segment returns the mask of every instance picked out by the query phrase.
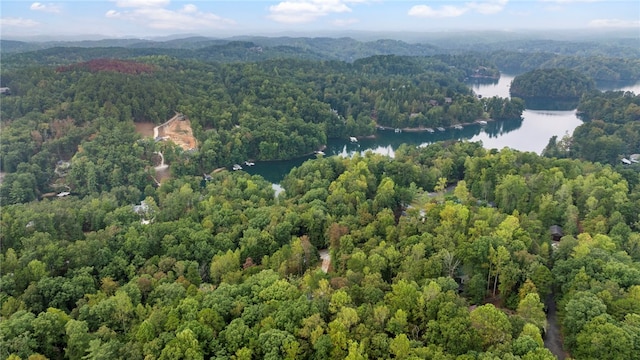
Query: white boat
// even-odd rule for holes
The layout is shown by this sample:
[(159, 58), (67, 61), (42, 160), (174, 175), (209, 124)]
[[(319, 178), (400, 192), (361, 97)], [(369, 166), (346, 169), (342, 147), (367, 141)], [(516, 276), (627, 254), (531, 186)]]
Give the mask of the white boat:
[(324, 156), (326, 154), (322, 151), (318, 150), (319, 151), (315, 151), (315, 154), (322, 155)]
[(400, 133), (403, 131), (399, 128), (395, 128), (395, 133)]
[(430, 128), (426, 128), (426, 131), (430, 133), (434, 133), (435, 132), (434, 129)]
[(255, 163), (247, 161), (246, 161), (243, 163), (247, 166), (254, 166), (255, 164)]
[(456, 125), (455, 124), (454, 129), (461, 130), (463, 129), (463, 126), (461, 125)]
[(353, 143), (358, 142), (357, 138), (355, 137), (350, 137), (349, 139), (351, 140), (349, 141)]
[(437, 127), (437, 130), (441, 132), (443, 132), (447, 130), (443, 127)]
[(477, 123), (481, 125), (487, 125), (487, 121), (482, 120), (478, 120)]
[(238, 164), (234, 164), (232, 168), (234, 171), (241, 170), (242, 170), (242, 166)]

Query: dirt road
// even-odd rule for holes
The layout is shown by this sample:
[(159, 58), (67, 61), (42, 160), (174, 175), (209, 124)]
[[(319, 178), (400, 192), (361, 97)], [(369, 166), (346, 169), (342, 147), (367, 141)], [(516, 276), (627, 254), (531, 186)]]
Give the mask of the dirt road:
[(547, 296), (545, 303), (547, 307), (547, 330), (545, 334), (544, 341), (545, 347), (551, 351), (559, 360), (563, 360), (568, 357), (568, 354), (564, 351), (562, 334), (560, 332), (560, 327), (558, 323), (556, 303), (553, 294)]
[(321, 259), (322, 259), (322, 263), (321, 268), (323, 272), (327, 273), (330, 265), (331, 261), (330, 255), (328, 249), (321, 249), (323, 250), (319, 250), (319, 254)]

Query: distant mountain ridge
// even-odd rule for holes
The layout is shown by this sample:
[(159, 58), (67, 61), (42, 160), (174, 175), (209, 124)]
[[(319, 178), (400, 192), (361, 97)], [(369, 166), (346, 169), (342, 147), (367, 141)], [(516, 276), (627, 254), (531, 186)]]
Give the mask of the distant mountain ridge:
[(237, 36), (225, 39), (200, 36), (189, 36), (184, 38), (142, 39), (112, 39), (76, 41), (26, 42), (11, 40), (0, 40), (3, 68), (34, 66), (59, 66), (105, 58), (129, 59), (157, 55), (208, 62), (254, 62), (275, 59), (294, 59), (353, 62), (368, 57), (389, 55), (426, 57), (437, 55), (470, 55), (477, 58), (484, 58), (501, 70), (513, 73), (520, 73), (539, 68), (569, 68), (580, 71), (598, 81), (637, 81), (640, 76), (640, 39), (627, 36), (597, 37), (590, 39), (583, 37), (578, 40), (554, 40), (497, 32), (476, 32), (464, 37), (462, 33), (434, 34), (423, 42), (411, 43), (397, 39), (358, 40), (351, 37), (297, 37)]
[[(364, 42), (349, 38), (300, 38), (280, 37), (276, 38), (262, 37), (238, 37), (226, 39), (221, 39), (201, 37), (190, 37), (186, 38), (163, 41), (156, 41), (137, 39), (114, 39), (61, 42), (52, 42), (36, 43), (7, 40), (0, 40), (0, 48), (3, 54), (12, 54), (45, 50), (55, 48), (110, 48), (122, 56), (123, 49), (129, 49), (132, 56), (148, 55), (154, 49), (163, 50), (162, 54), (167, 54), (167, 50), (189, 50), (203, 53), (211, 49), (221, 50), (242, 47), (247, 49), (260, 47), (263, 57), (269, 58), (276, 53), (285, 53), (290, 56), (312, 59), (339, 60), (351, 62), (361, 58), (377, 55), (392, 55), (427, 56), (447, 52), (446, 50), (427, 44), (411, 44), (398, 40), (392, 40), (388, 39)], [(244, 55), (242, 60), (258, 60)], [(185, 55), (175, 54), (181, 58)]]
[(608, 37), (602, 35), (591, 38), (577, 35), (564, 37), (539, 34), (527, 35), (523, 33), (495, 32), (484, 32), (407, 34), (407, 40), (400, 40), (392, 34), (388, 36), (366, 41), (362, 35), (334, 37), (274, 36), (236, 36), (223, 38), (192, 35), (180, 38), (168, 37), (153, 40), (132, 38), (73, 41), (53, 41), (35, 42), (11, 40), (0, 40), (0, 51), (4, 54), (8, 54), (41, 50), (56, 47), (95, 48), (160, 49), (194, 50), (240, 42), (262, 47), (268, 54), (276, 49), (287, 49), (289, 55), (293, 49), (297, 49), (302, 57), (314, 54), (311, 58), (319, 58), (352, 62), (360, 58), (378, 55), (389, 55), (426, 56), (445, 53), (480, 52), (506, 51), (533, 52), (546, 52), (559, 55), (602, 56), (626, 58), (640, 58), (640, 38), (623, 33), (613, 33)]

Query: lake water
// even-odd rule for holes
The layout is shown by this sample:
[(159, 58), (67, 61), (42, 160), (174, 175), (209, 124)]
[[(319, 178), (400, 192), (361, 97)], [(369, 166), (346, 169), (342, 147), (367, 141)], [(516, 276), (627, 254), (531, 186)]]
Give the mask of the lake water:
[[(576, 116), (576, 109), (566, 111), (552, 110), (537, 110), (525, 109), (520, 120), (495, 121), (483, 126), (478, 124), (468, 125), (460, 130), (451, 128), (441, 132), (430, 133), (426, 132), (408, 132), (398, 133), (386, 130), (378, 130), (375, 139), (363, 139), (356, 143), (352, 143), (347, 139), (330, 139), (324, 152), (328, 156), (336, 155), (345, 156), (351, 156), (357, 152), (363, 153), (369, 151), (393, 157), (395, 149), (404, 143), (424, 146), (438, 141), (451, 140), (458, 140), (481, 141), (486, 149), (510, 147), (521, 151), (529, 151), (540, 154), (552, 136), (556, 135), (560, 138), (566, 134), (571, 135), (576, 127), (583, 122)], [(313, 155), (306, 157), (284, 161), (259, 162), (254, 166), (243, 169), (251, 174), (258, 174), (277, 185), (287, 173), (294, 167), (300, 166), (304, 162), (317, 156)], [(515, 75), (502, 74), (498, 81), (489, 81), (485, 80), (475, 81), (469, 84), (475, 93), (484, 97), (509, 97), (509, 86)], [(607, 83), (597, 85), (600, 90), (615, 90), (632, 91), (640, 95), (640, 82), (632, 84)]]

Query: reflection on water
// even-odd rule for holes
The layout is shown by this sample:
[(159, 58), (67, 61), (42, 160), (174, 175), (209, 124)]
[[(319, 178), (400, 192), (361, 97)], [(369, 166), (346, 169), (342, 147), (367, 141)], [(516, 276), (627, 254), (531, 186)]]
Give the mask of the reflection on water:
[[(310, 159), (316, 158), (316, 154), (311, 156), (307, 156), (290, 160), (256, 162), (254, 166), (248, 167), (244, 167), (243, 170), (250, 174), (260, 175), (270, 182), (277, 184), (283, 179), (286, 174), (288, 174), (293, 167), (299, 167), (301, 164)], [(277, 193), (278, 189), (274, 188)]]
[[(363, 153), (368, 151), (393, 157), (397, 148), (403, 143), (424, 146), (438, 141), (457, 140), (482, 141), (485, 148), (501, 148), (508, 147), (523, 151), (530, 151), (540, 154), (552, 136), (562, 137), (566, 134), (572, 134), (574, 129), (582, 123), (576, 115), (575, 104), (571, 106), (549, 102), (534, 104), (527, 102), (527, 109), (523, 112), (522, 119), (489, 122), (485, 125), (476, 124), (468, 125), (460, 130), (450, 128), (445, 131), (432, 133), (424, 132), (408, 132), (396, 133), (392, 131), (378, 130), (375, 139), (363, 139), (354, 144), (345, 139), (333, 139), (329, 141), (325, 150), (326, 156), (338, 155), (343, 156), (353, 156), (356, 152)], [(284, 161), (260, 162), (252, 167), (244, 167), (248, 173), (261, 175), (270, 182), (277, 183), (294, 167), (300, 166), (303, 162), (317, 156), (312, 155), (305, 157)], [(502, 74), (499, 80), (489, 79), (472, 79), (468, 84), (476, 94), (486, 97), (509, 97), (509, 86), (515, 75)], [(640, 95), (640, 82), (629, 84), (619, 83), (597, 84), (600, 90), (615, 90), (632, 91)]]
[(474, 79), (468, 83), (468, 84), (476, 94), (480, 95), (483, 97), (491, 97), (496, 96), (500, 97), (505, 98), (510, 96), (509, 91), (510, 85), (515, 76), (502, 73), (499, 80), (479, 79)]
[[(402, 144), (408, 144), (424, 146), (441, 141), (459, 140), (481, 138), (497, 140), (506, 134), (519, 129), (523, 123), (522, 118), (504, 121), (493, 121), (485, 125), (475, 124), (468, 125), (459, 130), (451, 128), (433, 133), (426, 132), (408, 132), (396, 133), (391, 130), (378, 130), (375, 139), (362, 139), (355, 144), (346, 139), (330, 139), (324, 152), (327, 156), (337, 156), (350, 157), (357, 153), (363, 154), (369, 151), (379, 154), (394, 157), (396, 149)], [(251, 174), (259, 174), (269, 181), (277, 183), (294, 167), (299, 167), (305, 160), (316, 158), (317, 154), (291, 160), (280, 161), (258, 162), (255, 166), (245, 167), (245, 171)]]
[(364, 139), (357, 143), (352, 143), (342, 140), (336, 140), (330, 141), (325, 152), (328, 155), (353, 156), (356, 152), (361, 154), (368, 151), (383, 155), (394, 156), (394, 151), (402, 144), (410, 144), (424, 146), (437, 142), (444, 141), (471, 139), (478, 136), (485, 136), (488, 138), (497, 138), (520, 128), (523, 123), (523, 119), (513, 119), (515, 120), (493, 121), (485, 125), (475, 124), (467, 125), (461, 130), (450, 128), (442, 132), (428, 133), (430, 132), (408, 132), (398, 133), (388, 130), (381, 130), (377, 131), (375, 139)]
[(490, 122), (485, 126), (484, 131), (489, 138), (496, 138), (508, 133), (514, 131), (518, 129), (522, 126), (523, 122), (523, 118), (516, 119), (505, 121), (500, 121)]
[(518, 128), (501, 133), (496, 136), (492, 136), (488, 133), (482, 133), (469, 139), (472, 141), (482, 141), (485, 148), (496, 148), (501, 149), (505, 147), (509, 147), (523, 151), (531, 151), (540, 154), (552, 136), (562, 137), (566, 134), (572, 134), (574, 129), (582, 123), (577, 117), (575, 110), (567, 111), (535, 110), (526, 109), (523, 113), (523, 120)]
[(564, 99), (560, 100), (554, 99), (531, 97), (526, 98), (522, 98), (525, 102), (525, 106), (527, 109), (538, 110), (562, 110), (566, 111), (576, 109), (579, 102), (579, 98), (571, 99)]
[(495, 78), (497, 79), (491, 78), (472, 78), (467, 81), (467, 84), (473, 88), (487, 85), (490, 86), (494, 86), (498, 84), (500, 80), (500, 78)]

